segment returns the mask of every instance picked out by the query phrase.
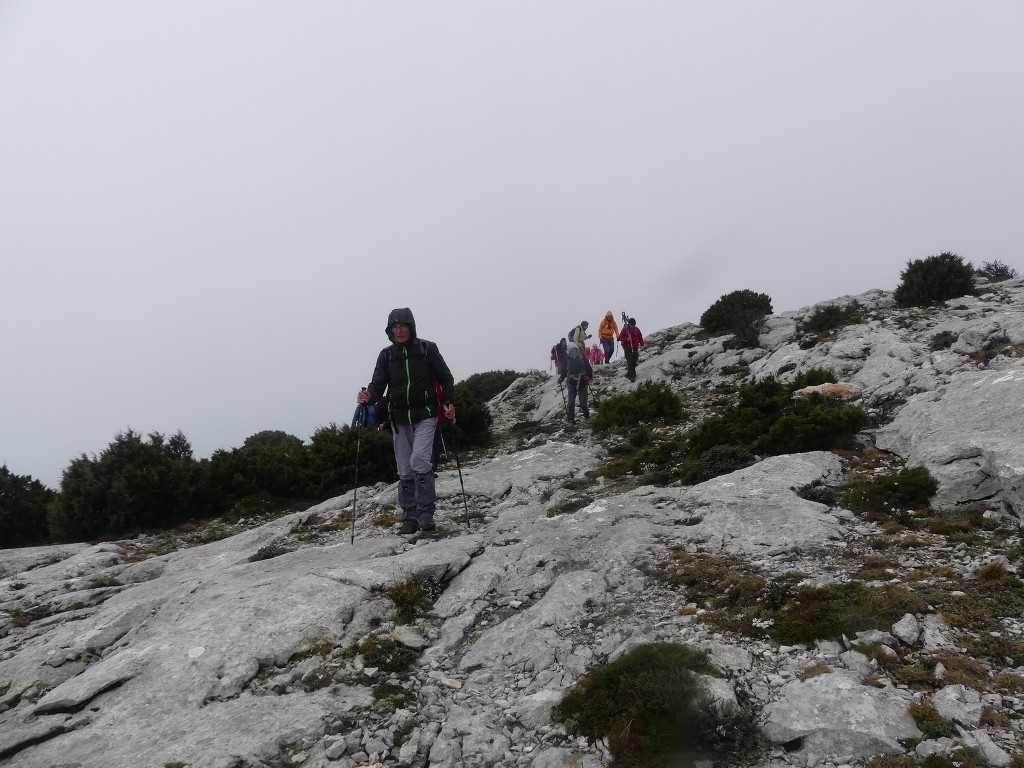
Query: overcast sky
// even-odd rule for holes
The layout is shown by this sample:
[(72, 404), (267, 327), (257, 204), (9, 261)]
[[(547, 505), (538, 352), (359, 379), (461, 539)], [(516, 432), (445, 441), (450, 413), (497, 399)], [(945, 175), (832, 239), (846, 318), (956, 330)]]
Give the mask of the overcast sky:
[(581, 2), (216, 2), (0, 1), (0, 256), (2, 260), (0, 464), (55, 487), (73, 457), (101, 452), (121, 430), (185, 432), (199, 458), (270, 428), (308, 439), (317, 427), (351, 419), (356, 391), (369, 379), (390, 308), (411, 306), (421, 335), (438, 343), (458, 381), (482, 370), (548, 368), (548, 348), (576, 322), (628, 311), (645, 333), (698, 318), (722, 294), (745, 288), (770, 295), (777, 313), (873, 288), (894, 289), (906, 261), (950, 250), (976, 265), (993, 260), (1024, 268), (1024, 2), (969, 1)]

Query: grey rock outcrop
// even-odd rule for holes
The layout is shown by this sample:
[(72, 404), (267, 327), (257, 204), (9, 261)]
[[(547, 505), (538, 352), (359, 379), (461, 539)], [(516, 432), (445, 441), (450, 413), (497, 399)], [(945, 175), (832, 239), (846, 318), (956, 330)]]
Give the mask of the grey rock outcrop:
[(784, 744), (800, 740), (804, 750), (820, 755), (849, 754), (859, 758), (879, 754), (901, 754), (904, 750), (900, 739), (920, 738), (921, 734), (908, 711), (909, 696), (895, 689), (879, 689), (864, 685), (859, 674), (840, 670), (803, 681), (794, 681), (784, 686), (780, 699), (765, 708), (765, 733), (773, 743)]
[[(702, 682), (723, 709), (742, 706), (761, 712), (764, 735), (780, 748), (766, 750), (761, 766), (850, 764), (877, 754), (915, 754), (900, 740), (921, 738), (908, 707), (928, 696), (938, 712), (962, 728), (955, 737), (922, 741), (917, 755), (976, 745), (995, 766), (1024, 749), (1021, 728), (995, 726), (980, 716), (984, 705), (1019, 724), (1024, 701), (1010, 693), (950, 684), (933, 674), (934, 694), (911, 690), (885, 668), (903, 659), (950, 670), (967, 634), (927, 605), (872, 630), (804, 645), (782, 645), (763, 636), (734, 634), (709, 623), (709, 599), (657, 579), (678, 557), (737, 559), (771, 580), (818, 587), (866, 577), (879, 590), (903, 579), (914, 588), (954, 589), (942, 579), (973, 580), (993, 558), (980, 544), (964, 545), (932, 536), (890, 550), (870, 578), (860, 575), (865, 554), (883, 533), (879, 525), (851, 511), (802, 498), (803, 487), (841, 485), (851, 462), (825, 451), (762, 458), (750, 467), (689, 487), (613, 480), (589, 474), (610, 461), (610, 441), (549, 429), (480, 454), (437, 479), (440, 534), (403, 539), (386, 526), (398, 499), (394, 485), (359, 488), (357, 540), (349, 544), (350, 495), (275, 520), (238, 523), (229, 537), (207, 544), (154, 536), (112, 543), (0, 551), (0, 764), (23, 768), (194, 765), (224, 768), (489, 765), (498, 768), (597, 768), (610, 762), (608, 743), (572, 737), (551, 714), (566, 692), (591, 669), (648, 642), (681, 642), (707, 651), (718, 672)], [(1024, 371), (1014, 346), (1024, 344), (1024, 281), (1013, 280), (923, 314), (897, 311), (888, 292), (874, 291), (830, 303), (861, 305), (865, 319), (808, 348), (797, 334), (811, 307), (769, 318), (758, 349), (732, 349), (727, 337), (705, 340), (691, 323), (651, 333), (637, 380), (664, 382), (688, 397), (689, 427), (714, 411), (714, 387), (736, 380), (735, 370), (787, 379), (813, 367), (827, 368), (862, 392), (860, 401), (881, 427), (864, 430), (861, 441), (928, 470), (939, 480), (936, 508), (986, 507), (995, 519), (1016, 522), (1021, 513), (1020, 389)], [(533, 371), (489, 403), (498, 423), (561, 421), (562, 400), (549, 375)], [(430, 586), (434, 605), (406, 624), (399, 617), (396, 589), (411, 583)], [(634, 389), (616, 366), (598, 367), (593, 385), (602, 398)], [(1024, 619), (999, 615), (989, 637), (1024, 642)], [(990, 678), (1024, 679), (1024, 667), (989, 658)], [(1012, 579), (1017, 564), (999, 555)], [(949, 346), (932, 349), (939, 334)]]

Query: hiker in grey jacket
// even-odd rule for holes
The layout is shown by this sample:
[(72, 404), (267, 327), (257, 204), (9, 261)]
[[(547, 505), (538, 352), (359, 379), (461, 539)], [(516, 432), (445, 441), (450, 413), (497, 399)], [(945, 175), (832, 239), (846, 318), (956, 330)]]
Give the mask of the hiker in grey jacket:
[(573, 345), (569, 344), (566, 371), (558, 380), (558, 385), (566, 381), (567, 392), (566, 411), (566, 425), (571, 427), (575, 425), (576, 400), (578, 395), (580, 409), (585, 420), (590, 420), (590, 414), (588, 404), (588, 397), (589, 383), (593, 376), (593, 370), (590, 363), (583, 356), (579, 349)]

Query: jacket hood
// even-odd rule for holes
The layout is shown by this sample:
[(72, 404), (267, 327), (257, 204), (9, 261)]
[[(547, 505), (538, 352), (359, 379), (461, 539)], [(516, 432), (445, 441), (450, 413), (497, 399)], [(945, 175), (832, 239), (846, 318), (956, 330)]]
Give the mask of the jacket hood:
[(606, 313), (605, 317), (608, 318), (614, 318), (613, 312), (610, 310), (609, 309)]
[(387, 336), (392, 343), (397, 343), (392, 335), (391, 328), (395, 322), (405, 323), (409, 323), (411, 333), (410, 340), (418, 338), (417, 336), (414, 316), (409, 308), (395, 308), (389, 314), (387, 324), (385, 331)]

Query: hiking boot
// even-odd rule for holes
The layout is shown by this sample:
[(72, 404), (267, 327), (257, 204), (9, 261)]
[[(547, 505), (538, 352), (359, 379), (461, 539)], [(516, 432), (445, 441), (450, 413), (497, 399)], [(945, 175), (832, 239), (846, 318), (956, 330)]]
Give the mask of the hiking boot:
[(418, 524), (420, 530), (425, 532), (434, 531), (436, 528), (433, 515), (429, 513), (420, 515)]
[(400, 535), (408, 535), (416, 533), (419, 529), (418, 521), (412, 519), (406, 519), (401, 522)]

